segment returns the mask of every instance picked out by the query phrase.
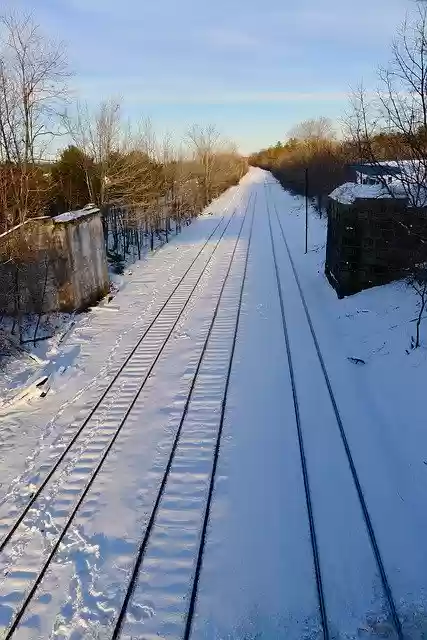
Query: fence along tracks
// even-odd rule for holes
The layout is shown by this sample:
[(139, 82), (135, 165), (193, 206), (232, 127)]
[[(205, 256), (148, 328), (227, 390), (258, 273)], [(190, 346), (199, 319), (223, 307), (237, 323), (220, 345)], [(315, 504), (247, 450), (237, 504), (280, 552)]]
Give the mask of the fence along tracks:
[[(50, 549), (46, 559), (41, 558), (43, 566), (34, 579), (30, 578), (30, 588), (24, 589), (23, 599), (11, 616), (5, 638), (12, 637), (79, 509), (110, 452), (140, 394), (194, 294), (213, 259), (230, 225), (234, 226), (238, 220), (235, 209), (224, 225), (224, 216), (203, 245), (161, 308), (157, 313), (108, 387), (79, 428), (34, 494), (10, 526), (0, 545), (1, 552), (8, 554), (16, 545), (16, 539), (21, 532), (20, 527), (25, 528), (27, 518), (31, 521), (31, 513), (40, 503), (43, 509), (42, 500), (49, 491), (58, 491), (61, 495), (62, 485), (67, 485), (67, 478), (77, 466), (82, 453), (89, 451), (84, 460), (77, 500), (74, 492), (71, 499), (64, 489), (59, 512), (64, 523), (58, 523), (58, 535), (55, 541), (50, 543)], [(110, 406), (110, 418), (97, 420), (97, 413), (117, 387), (121, 388), (118, 382), (122, 385), (119, 406)], [(21, 537), (18, 554), (12, 554), (12, 563), (23, 552)], [(216, 233), (220, 233), (212, 248), (209, 244)], [(81, 451), (74, 451), (79, 445), (83, 446)]]

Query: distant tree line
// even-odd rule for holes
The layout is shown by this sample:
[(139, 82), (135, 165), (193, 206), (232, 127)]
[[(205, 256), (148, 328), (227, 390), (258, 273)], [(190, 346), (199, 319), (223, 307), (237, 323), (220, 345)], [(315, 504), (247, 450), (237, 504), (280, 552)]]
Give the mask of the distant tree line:
[(410, 157), (410, 149), (402, 143), (400, 134), (396, 132), (375, 132), (369, 138), (369, 150), (349, 133), (339, 140), (330, 119), (323, 117), (302, 122), (292, 129), (286, 142), (279, 142), (275, 145), (254, 154), (249, 159), (249, 164), (270, 170), (287, 189), (298, 195), (305, 195), (305, 172), (308, 168), (308, 186), (309, 196), (320, 213), (326, 208), (328, 195), (339, 185), (353, 178), (350, 168), (352, 164), (366, 162), (390, 160), (399, 157), (403, 160)]

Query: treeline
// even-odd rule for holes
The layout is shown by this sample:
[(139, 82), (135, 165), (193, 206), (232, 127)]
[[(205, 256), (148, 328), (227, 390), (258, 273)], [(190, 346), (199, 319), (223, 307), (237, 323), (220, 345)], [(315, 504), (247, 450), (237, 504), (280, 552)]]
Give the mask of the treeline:
[[(0, 233), (32, 217), (57, 214), (93, 203), (106, 212), (111, 207), (125, 207), (132, 211), (132, 223), (137, 226), (168, 225), (168, 219), (194, 215), (229, 186), (237, 182), (246, 171), (247, 166), (232, 143), (223, 139), (215, 128), (194, 126), (178, 144), (169, 134), (161, 140), (157, 139), (150, 122), (144, 121), (130, 125), (123, 119), (121, 102), (111, 98), (94, 107), (70, 100), (69, 85), (70, 75), (64, 47), (46, 38), (32, 17), (11, 13), (0, 18)], [(57, 158), (51, 159), (52, 149), (59, 147), (64, 146)]]
[(169, 136), (158, 141), (148, 120), (123, 134), (124, 127), (120, 117), (121, 107), (118, 102), (111, 100), (101, 104), (92, 115), (86, 111), (84, 123), (78, 113), (78, 129), (71, 120), (69, 134), (74, 143), (62, 151), (58, 160), (51, 164), (46, 175), (50, 186), (48, 207), (51, 214), (77, 209), (90, 202), (100, 207), (105, 215), (110, 208), (125, 208), (132, 212), (133, 219), (150, 226), (159, 225), (158, 220), (170, 217), (176, 219), (195, 215), (230, 186), (237, 183), (247, 170), (247, 163), (239, 155), (231, 143), (222, 140), (214, 126), (205, 127), (193, 126), (178, 149), (174, 146)]
[(391, 160), (397, 157), (402, 160), (410, 156), (410, 150), (399, 133), (381, 132), (373, 133), (369, 138), (369, 144), (350, 135), (343, 139), (338, 139), (332, 123), (329, 119), (323, 117), (318, 119), (304, 121), (292, 129), (286, 142), (277, 144), (252, 155), (249, 159), (249, 164), (261, 167), (272, 172), (285, 188), (298, 195), (305, 195), (306, 183), (306, 170), (308, 174), (308, 194), (320, 213), (326, 206), (328, 195), (339, 185), (355, 177), (350, 168), (352, 164), (362, 162), (379, 162), (385, 160)]

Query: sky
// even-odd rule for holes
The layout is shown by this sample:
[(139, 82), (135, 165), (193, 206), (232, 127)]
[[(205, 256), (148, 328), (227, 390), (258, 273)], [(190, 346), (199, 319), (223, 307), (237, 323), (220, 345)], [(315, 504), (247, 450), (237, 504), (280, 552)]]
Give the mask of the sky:
[(375, 87), (377, 67), (390, 59), (390, 45), (400, 23), (417, 6), (414, 0), (269, 0), (154, 0), (11, 0), (13, 8), (30, 10), (45, 33), (66, 43), (70, 65), (74, 74), (71, 83), (76, 95), (94, 105), (102, 99), (112, 96), (123, 98), (125, 115), (134, 120), (149, 117), (158, 133), (172, 132), (177, 140), (194, 123), (215, 124), (224, 136), (235, 141), (244, 154), (285, 139), (292, 126), (307, 118), (328, 116), (338, 123), (348, 108), (350, 91), (362, 82), (369, 89)]

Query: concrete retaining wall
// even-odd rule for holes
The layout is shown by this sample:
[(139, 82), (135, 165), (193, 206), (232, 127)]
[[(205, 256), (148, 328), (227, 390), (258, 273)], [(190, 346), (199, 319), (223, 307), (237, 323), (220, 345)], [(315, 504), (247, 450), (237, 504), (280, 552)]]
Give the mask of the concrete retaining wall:
[(353, 294), (370, 287), (386, 283), (407, 276), (414, 265), (427, 260), (427, 210), (408, 208), (406, 201), (399, 199), (357, 199), (354, 204), (342, 204), (330, 198), (328, 212), (328, 228), (325, 271), (330, 282), (340, 297)]
[(0, 309), (8, 313), (48, 312), (58, 310), (64, 311), (81, 310), (100, 299), (108, 292), (109, 282), (102, 224), (98, 209), (67, 213), (52, 219), (45, 217), (29, 220), (0, 236)]

